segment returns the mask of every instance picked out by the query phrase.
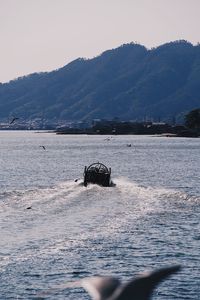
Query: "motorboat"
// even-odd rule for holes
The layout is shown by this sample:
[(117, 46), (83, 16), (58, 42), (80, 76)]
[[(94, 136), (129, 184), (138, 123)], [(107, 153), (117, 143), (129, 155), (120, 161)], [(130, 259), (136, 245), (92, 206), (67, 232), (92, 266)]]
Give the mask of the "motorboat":
[(85, 166), (84, 173), (84, 186), (86, 186), (90, 183), (95, 184), (97, 184), (101, 186), (108, 187), (112, 185), (111, 178), (111, 168), (108, 168), (103, 164), (99, 162), (98, 163), (94, 163), (87, 167), (88, 166)]

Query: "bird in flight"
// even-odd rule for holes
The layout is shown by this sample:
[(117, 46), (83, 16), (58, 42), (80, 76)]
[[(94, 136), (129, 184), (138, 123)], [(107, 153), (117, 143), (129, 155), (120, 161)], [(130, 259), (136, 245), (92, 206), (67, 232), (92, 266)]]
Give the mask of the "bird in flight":
[(17, 117), (15, 117), (11, 120), (10, 124), (14, 124), (13, 123), (20, 118)]
[(40, 296), (45, 296), (54, 292), (57, 292), (62, 289), (71, 288), (76, 288), (83, 287), (89, 294), (93, 300), (150, 300), (153, 292), (157, 285), (171, 275), (179, 271), (181, 267), (178, 265), (174, 265), (174, 266), (162, 268), (151, 272), (145, 273), (132, 279), (126, 283), (122, 283), (118, 278), (107, 276), (101, 276), (87, 277), (77, 281), (65, 283), (65, 284), (58, 285), (46, 292), (40, 293)]
[(94, 277), (86, 278), (82, 280), (82, 285), (89, 293), (93, 300), (147, 300), (151, 299), (151, 296), (154, 288), (162, 281), (166, 278), (179, 270), (181, 266), (173, 266), (171, 267), (164, 268), (142, 275), (137, 277), (129, 281), (128, 283), (122, 284), (118, 278), (110, 277)]
[(46, 149), (46, 147), (42, 145), (40, 146), (38, 146), (44, 149), (45, 151)]

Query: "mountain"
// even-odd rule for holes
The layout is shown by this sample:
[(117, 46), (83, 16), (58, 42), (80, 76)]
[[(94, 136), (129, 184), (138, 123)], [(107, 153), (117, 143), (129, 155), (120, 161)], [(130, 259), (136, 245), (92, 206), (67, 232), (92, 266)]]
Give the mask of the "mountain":
[(6, 118), (11, 115), (18, 116), (24, 119), (42, 117), (48, 119), (89, 120), (98, 118), (111, 119), (117, 117), (123, 120), (142, 120), (146, 119), (165, 120), (172, 118), (179, 118), (187, 112), (200, 106), (200, 45), (195, 46), (184, 40), (171, 42), (149, 50), (141, 45), (132, 43), (123, 45), (115, 49), (106, 51), (99, 56), (92, 59), (84, 59), (80, 58), (55, 71), (43, 73), (34, 73), (0, 85), (0, 119)]

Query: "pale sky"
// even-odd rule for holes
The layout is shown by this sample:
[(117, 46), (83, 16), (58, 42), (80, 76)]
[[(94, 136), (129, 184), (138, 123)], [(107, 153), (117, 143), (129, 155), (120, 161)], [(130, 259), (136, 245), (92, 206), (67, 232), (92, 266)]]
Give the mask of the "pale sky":
[(6, 82), (15, 78), (35, 72), (48, 71), (57, 69), (67, 64), (73, 60), (79, 57), (91, 58), (100, 54), (104, 51), (110, 49), (115, 48), (125, 43), (136, 42), (150, 48), (172, 41), (183, 39), (190, 41), (194, 45), (200, 42), (200, 0), (0, 0), (0, 36), (1, 40), (0, 65), (0, 82)]

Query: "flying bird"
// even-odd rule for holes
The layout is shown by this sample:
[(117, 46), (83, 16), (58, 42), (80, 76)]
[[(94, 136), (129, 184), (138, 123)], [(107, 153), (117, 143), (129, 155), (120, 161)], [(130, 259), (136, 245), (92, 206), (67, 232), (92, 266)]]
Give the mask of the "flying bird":
[(129, 281), (128, 283), (122, 284), (119, 279), (112, 277), (96, 277), (86, 278), (82, 280), (82, 284), (85, 289), (89, 293), (93, 300), (147, 300), (151, 299), (151, 297), (153, 290), (158, 284), (169, 276), (176, 272), (180, 270), (180, 266), (171, 266), (173, 267), (168, 267), (157, 270), (137, 277)]
[(20, 118), (17, 117), (15, 117), (11, 120), (10, 124), (14, 124), (13, 123)]
[(46, 147), (42, 145), (40, 146), (38, 146), (44, 149), (45, 151), (46, 149)]
[(155, 289), (158, 284), (171, 275), (179, 271), (181, 266), (175, 265), (176, 266), (166, 267), (152, 272), (146, 273), (130, 280), (130, 281), (126, 283), (122, 283), (118, 278), (106, 276), (101, 276), (87, 277), (77, 281), (71, 282), (66, 283), (55, 286), (52, 288), (39, 294), (39, 296), (46, 296), (50, 294), (59, 292), (61, 290), (68, 288), (76, 288), (83, 287), (89, 294), (93, 300), (150, 300), (152, 295), (153, 290)]

